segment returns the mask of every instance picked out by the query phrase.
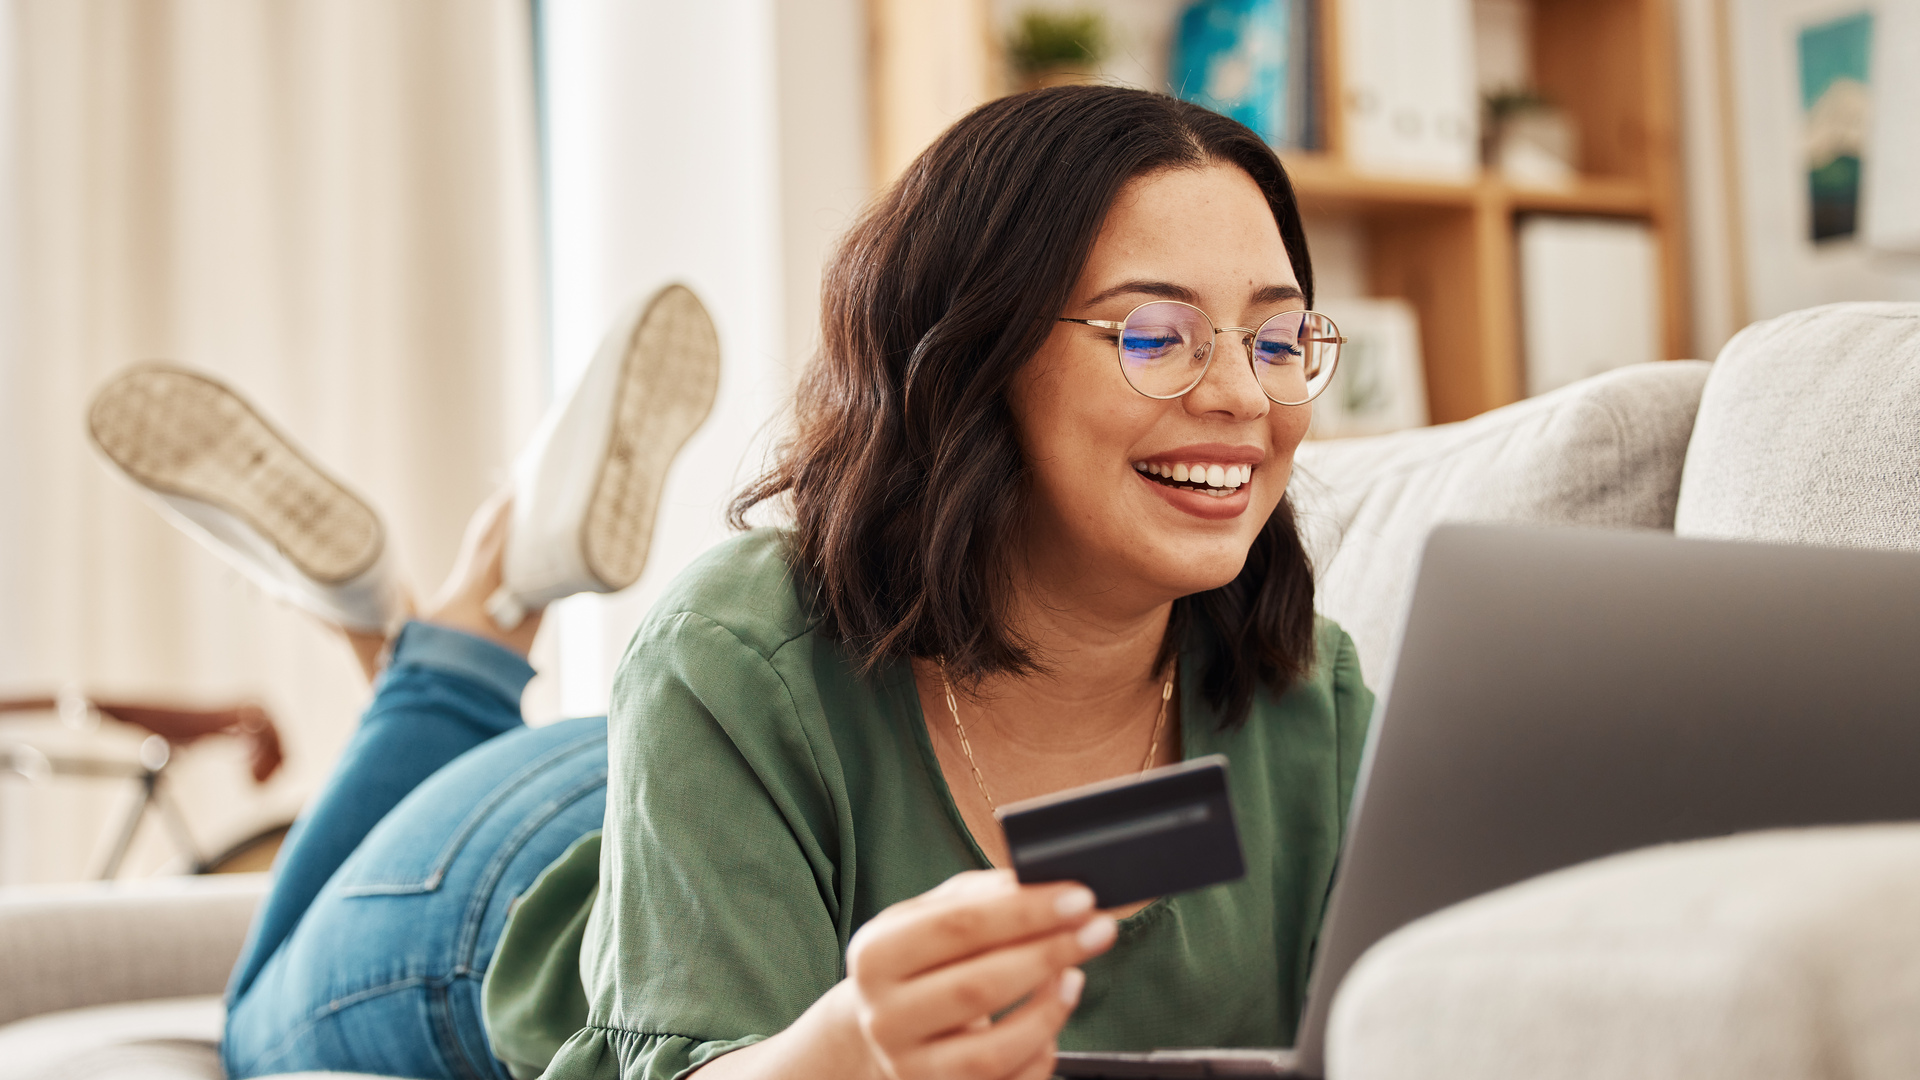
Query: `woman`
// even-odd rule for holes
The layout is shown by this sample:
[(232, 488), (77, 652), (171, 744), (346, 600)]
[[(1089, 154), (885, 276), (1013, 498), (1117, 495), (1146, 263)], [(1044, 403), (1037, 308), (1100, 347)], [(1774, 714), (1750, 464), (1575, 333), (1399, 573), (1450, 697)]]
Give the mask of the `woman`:
[[(544, 730), (477, 738), (354, 841), (317, 898), (279, 884), (236, 979), (233, 1075), (322, 1067), (431, 1076), (495, 1075), (572, 1077), (1048, 1077), (1056, 1049), (1290, 1043), (1371, 708), (1350, 641), (1312, 611), (1312, 580), (1284, 495), (1311, 398), (1330, 375), (1337, 335), (1305, 311), (1313, 288), (1298, 211), (1278, 160), (1248, 129), (1196, 107), (1145, 92), (1077, 86), (989, 103), (944, 134), (851, 232), (827, 277), (823, 349), (799, 392), (795, 433), (772, 470), (735, 502), (735, 520), (769, 499), (790, 502), (792, 528), (752, 530), (719, 546), (686, 572), (642, 624), (617, 675), (608, 738), (604, 838), (581, 821), (563, 853), (553, 806), (579, 807), (592, 771), (543, 766), (579, 749)], [(1017, 886), (992, 811), (1015, 800), (1217, 751), (1226, 755), (1249, 868), (1244, 880), (1106, 913), (1080, 885)], [(408, 733), (407, 715), (440, 709), (439, 726), (512, 727), (499, 703), (517, 688), (511, 641), (479, 615), (499, 565), (497, 512), (434, 618), (402, 633), (368, 719)], [(352, 755), (328, 789), (352, 803)], [(415, 964), (413, 938), (456, 939)], [(492, 677), (485, 724), (462, 721)], [(426, 675), (440, 681), (407, 700), (393, 688)], [(387, 933), (386, 952), (348, 943)]]
[[(1057, 1046), (1280, 1045), (1291, 1041), (1371, 706), (1350, 641), (1312, 613), (1312, 579), (1283, 494), (1327, 361), (1328, 331), (1300, 333), (1313, 286), (1297, 206), (1274, 154), (1244, 127), (1193, 106), (1134, 90), (1076, 87), (1015, 96), (983, 106), (940, 137), (852, 231), (826, 279), (823, 350), (798, 394), (796, 432), (772, 471), (738, 500), (735, 515), (779, 495), (791, 499), (793, 530), (747, 532), (707, 554), (648, 615), (615, 678), (607, 825), (582, 956), (590, 1016), (553, 1061), (548, 1077), (863, 1077), (1048, 1077)], [(1214, 751), (1226, 754), (1250, 869), (1244, 881), (1100, 914), (1080, 886), (1016, 887), (992, 813), (997, 805)], [(1279, 314), (1277, 335), (1212, 329), (1262, 326)]]

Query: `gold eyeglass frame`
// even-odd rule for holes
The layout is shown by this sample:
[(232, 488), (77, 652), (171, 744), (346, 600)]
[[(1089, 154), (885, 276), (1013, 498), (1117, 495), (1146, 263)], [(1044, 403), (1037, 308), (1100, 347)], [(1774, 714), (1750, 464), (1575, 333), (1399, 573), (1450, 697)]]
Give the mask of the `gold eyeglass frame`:
[[(1195, 305), (1173, 300), (1154, 300), (1136, 306), (1120, 321), (1058, 317), (1057, 321), (1080, 324), (1118, 332), (1124, 330), (1126, 321), (1144, 307), (1160, 304), (1171, 304), (1189, 308), (1201, 316), (1212, 330), (1206, 359), (1193, 381), (1179, 392), (1163, 395), (1150, 394), (1136, 386), (1127, 376), (1124, 347), (1120, 341), (1115, 341), (1116, 359), (1128, 386), (1144, 396), (1158, 400), (1177, 399), (1197, 388), (1211, 369), (1211, 363), (1218, 350), (1212, 343), (1221, 333), (1236, 332), (1243, 334), (1242, 350), (1264, 396), (1276, 404), (1286, 407), (1307, 405), (1327, 389), (1338, 366), (1341, 346), (1349, 340), (1340, 334), (1337, 323), (1323, 313), (1307, 309), (1277, 312), (1254, 328), (1216, 325), (1208, 313)], [(1301, 339), (1309, 343), (1334, 345), (1333, 360), (1328, 366), (1325, 380), (1304, 399), (1297, 402), (1282, 401), (1272, 395), (1258, 377), (1251, 345), (1262, 327), (1281, 317), (1291, 315), (1312, 315), (1324, 320), (1334, 331), (1333, 336)]]

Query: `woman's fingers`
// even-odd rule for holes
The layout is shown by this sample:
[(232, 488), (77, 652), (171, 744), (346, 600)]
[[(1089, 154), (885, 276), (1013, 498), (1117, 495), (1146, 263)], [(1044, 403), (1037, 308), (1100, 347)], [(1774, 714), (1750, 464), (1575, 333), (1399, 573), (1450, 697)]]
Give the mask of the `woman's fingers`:
[(1076, 968), (1070, 968), (1035, 992), (1028, 1001), (983, 1032), (958, 1034), (927, 1044), (923, 1052), (912, 1057), (902, 1075), (947, 1080), (1042, 1080), (1051, 1074), (1057, 1035), (1077, 1003), (1086, 977)]
[[(862, 1037), (887, 1075), (899, 1080), (1022, 1080), (1044, 1078), (1052, 1070), (1054, 1038), (1078, 999), (1085, 980), (1075, 965), (1110, 948), (1118, 931), (1112, 916), (1094, 911), (1092, 891), (1073, 883), (1021, 887), (1010, 875), (996, 872), (958, 875), (935, 890), (891, 907), (862, 927), (848, 947), (848, 980)], [(992, 1016), (1011, 1008), (997, 1023)]]
[(1094, 899), (1090, 890), (1074, 883), (1026, 887), (985, 882), (969, 882), (940, 896), (940, 890), (887, 909), (860, 930), (849, 945), (848, 972), (864, 989), (873, 990), (963, 958), (1020, 941), (1079, 926), (1091, 916)]
[(983, 953), (935, 969), (901, 983), (890, 992), (885, 1012), (912, 1029), (898, 1034), (924, 1036), (953, 1031), (981, 1017), (990, 1016), (1004, 1010), (1070, 968), (1106, 951), (1115, 940), (1117, 924), (1112, 917), (1100, 914), (1077, 927)]

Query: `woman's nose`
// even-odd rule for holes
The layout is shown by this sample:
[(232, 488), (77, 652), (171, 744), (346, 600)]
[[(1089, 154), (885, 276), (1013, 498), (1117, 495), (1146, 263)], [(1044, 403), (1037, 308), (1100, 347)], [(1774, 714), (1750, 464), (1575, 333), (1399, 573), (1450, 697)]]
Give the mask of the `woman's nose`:
[(1229, 342), (1222, 351), (1218, 339), (1203, 346), (1210, 351), (1212, 360), (1200, 381), (1185, 397), (1188, 410), (1200, 414), (1225, 414), (1240, 421), (1264, 417), (1273, 404), (1261, 389), (1253, 369), (1251, 336), (1238, 331), (1226, 332)]

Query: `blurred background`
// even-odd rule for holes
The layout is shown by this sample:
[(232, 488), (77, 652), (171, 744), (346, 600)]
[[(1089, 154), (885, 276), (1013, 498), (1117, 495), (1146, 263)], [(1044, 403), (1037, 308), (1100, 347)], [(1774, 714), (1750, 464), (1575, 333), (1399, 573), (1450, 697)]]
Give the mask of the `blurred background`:
[[(431, 591), (448, 568), (468, 512), (495, 487), (548, 400), (579, 372), (618, 306), (673, 279), (691, 284), (715, 315), (725, 355), (720, 403), (670, 474), (649, 571), (626, 595), (563, 602), (543, 629), (526, 708), (536, 721), (604, 711), (613, 666), (644, 609), (685, 563), (724, 534), (724, 501), (762, 463), (794, 377), (816, 343), (820, 267), (841, 230), (940, 130), (983, 100), (1030, 87), (1096, 80), (1173, 92), (1239, 118), (1280, 148), (1305, 206), (1322, 308), (1353, 338), (1334, 386), (1316, 405), (1316, 438), (1460, 420), (1612, 367), (1645, 360), (1711, 356), (1746, 322), (1830, 300), (1920, 297), (1920, 0), (407, 0), (6, 0), (0, 20), (0, 698), (22, 706), (0, 714), (0, 884), (181, 872), (262, 834), (290, 820), (324, 775), (368, 694), (346, 648), (299, 614), (269, 602), (142, 504), (92, 456), (82, 424), (90, 392), (125, 364), (158, 358), (210, 371), (247, 395), (381, 509), (418, 589)], [(157, 742), (88, 701), (265, 709), (284, 748), (285, 765), (258, 783), (250, 762), (260, 731)]]

